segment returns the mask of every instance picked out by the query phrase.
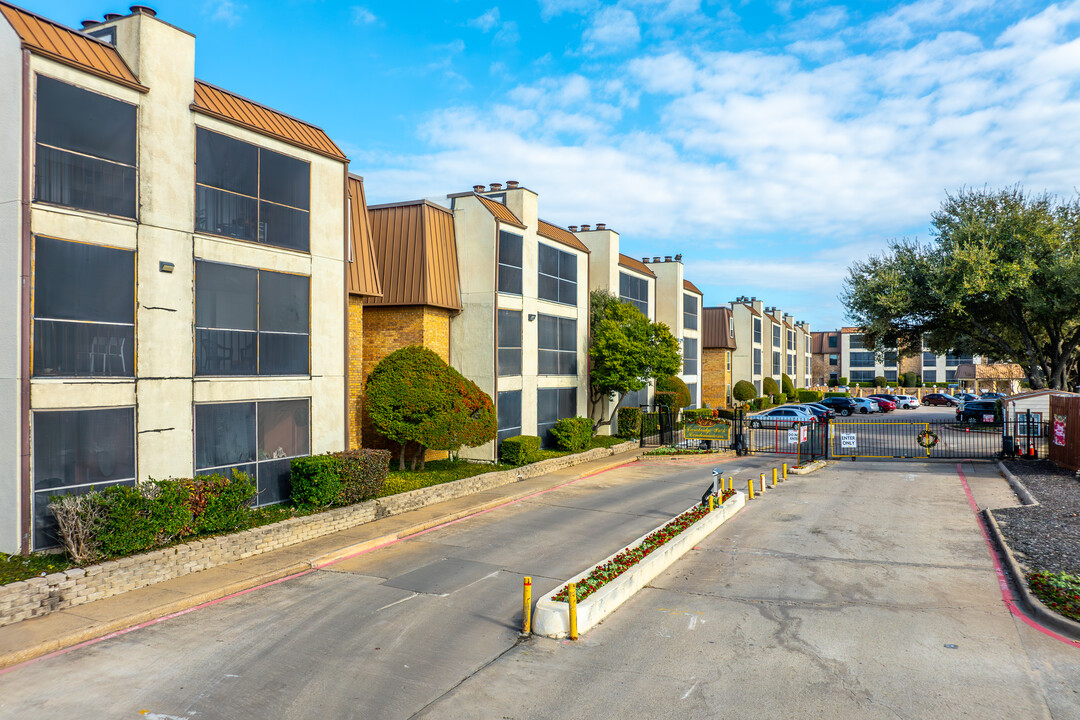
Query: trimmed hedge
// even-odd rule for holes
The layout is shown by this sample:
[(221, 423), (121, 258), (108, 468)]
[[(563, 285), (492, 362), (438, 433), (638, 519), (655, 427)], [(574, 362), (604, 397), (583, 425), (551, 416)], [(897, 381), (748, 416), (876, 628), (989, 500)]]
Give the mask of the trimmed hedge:
[(361, 449), (293, 459), (291, 463), (292, 501), (299, 508), (309, 510), (332, 506), (348, 505), (377, 497), (385, 484), (389, 471), (390, 451), (384, 450)]
[(623, 438), (638, 438), (641, 430), (642, 413), (639, 407), (624, 407), (619, 409), (617, 415), (618, 437)]
[(305, 510), (312, 510), (329, 506), (335, 503), (342, 490), (340, 467), (340, 461), (332, 455), (325, 454), (315, 456), (296, 458), (291, 461), (291, 481), (292, 485), (291, 498), (296, 506)]
[(781, 405), (789, 402), (790, 398), (787, 394), (783, 393), (777, 393), (773, 398), (775, 405)]
[(781, 391), (776, 381), (771, 377), (765, 377), (762, 382), (762, 395), (769, 396), (775, 396)]
[(874, 387), (881, 388), (887, 387), (889, 381), (883, 376), (876, 376), (873, 381), (872, 384)]
[(799, 403), (803, 403), (820, 402), (824, 397), (824, 391), (804, 390), (799, 389), (797, 395)]
[(735, 383), (732, 393), (734, 399), (743, 402), (748, 402), (758, 398), (758, 393), (756, 388), (751, 382), (744, 380), (740, 380)]
[(781, 377), (781, 391), (789, 398), (794, 398), (796, 395), (796, 390), (790, 377), (785, 372)]
[(390, 451), (374, 449), (358, 449), (333, 454), (339, 458), (342, 487), (338, 502), (343, 505), (353, 504), (378, 497), (385, 486), (389, 473)]
[(824, 392), (822, 396), (826, 398), (831, 397), (851, 397), (851, 392), (839, 392), (831, 391), (829, 392)]
[(757, 410), (764, 410), (769, 409), (773, 405), (768, 397), (762, 397), (756, 399), (753, 404)]
[(655, 404), (672, 408), (677, 410), (687, 407), (692, 400), (688, 386), (682, 379), (674, 376), (657, 378), (655, 396)]
[(573, 452), (577, 452), (587, 448), (593, 436), (591, 419), (580, 417), (572, 418), (563, 418), (557, 421), (551, 430), (552, 434), (561, 448)]
[(505, 463), (513, 465), (524, 465), (539, 461), (542, 442), (538, 436), (519, 435), (504, 439), (500, 446), (500, 460)]

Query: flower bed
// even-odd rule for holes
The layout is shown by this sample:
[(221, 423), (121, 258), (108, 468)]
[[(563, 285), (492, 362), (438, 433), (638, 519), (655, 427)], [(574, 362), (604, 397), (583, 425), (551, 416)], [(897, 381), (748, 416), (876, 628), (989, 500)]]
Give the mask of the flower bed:
[[(708, 507), (699, 505), (675, 518), (669, 523), (645, 537), (641, 543), (634, 547), (625, 549), (609, 561), (595, 567), (589, 575), (577, 582), (575, 588), (578, 601), (582, 601), (597, 590), (616, 578), (638, 563), (654, 551), (680, 534), (686, 529), (710, 513)], [(569, 583), (551, 597), (553, 601), (568, 602)], [(735, 494), (735, 490), (726, 490), (721, 497), (721, 504)]]
[(1027, 578), (1030, 589), (1034, 595), (1048, 607), (1063, 616), (1080, 622), (1080, 577), (1064, 573), (1055, 573), (1044, 571), (1036, 571), (1029, 574)]
[(661, 456), (684, 455), (701, 455), (716, 454), (723, 451), (719, 449), (713, 450), (704, 450), (697, 448), (686, 448), (663, 447), (641, 453), (645, 456)]

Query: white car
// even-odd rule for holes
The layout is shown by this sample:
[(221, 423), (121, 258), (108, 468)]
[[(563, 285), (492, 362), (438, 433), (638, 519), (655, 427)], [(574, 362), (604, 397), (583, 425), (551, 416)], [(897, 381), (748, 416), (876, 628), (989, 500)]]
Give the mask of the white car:
[(856, 412), (862, 414), (866, 414), (879, 412), (883, 412), (877, 402), (868, 398), (852, 398), (858, 406)]
[(896, 395), (898, 407), (905, 409), (914, 409), (920, 407), (921, 403), (917, 397), (910, 395)]
[(799, 423), (810, 423), (815, 422), (814, 416), (805, 410), (794, 407), (778, 407), (749, 417), (749, 424), (751, 428), (789, 428)]

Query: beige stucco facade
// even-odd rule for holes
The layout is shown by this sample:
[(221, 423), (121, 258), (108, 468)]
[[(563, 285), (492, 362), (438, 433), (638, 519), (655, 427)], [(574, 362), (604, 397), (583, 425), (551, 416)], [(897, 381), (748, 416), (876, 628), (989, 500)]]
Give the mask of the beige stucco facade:
[[(680, 256), (666, 256), (662, 259), (656, 257), (646, 265), (655, 275), (656, 321), (666, 324), (679, 343), (684, 356), (684, 365), (678, 376), (687, 384), (691, 391), (691, 407), (701, 407), (701, 336), (702, 296), (685, 288), (684, 266)], [(686, 322), (684, 314), (684, 297), (692, 297), (696, 308), (696, 327), (692, 327)], [(693, 343), (693, 349), (687, 354), (687, 339)]]
[[(29, 384), (31, 417), (17, 415), (18, 430), (11, 429), (12, 390), (19, 373), (12, 374), (13, 351), (28, 342), (10, 327), (2, 327), (3, 412), (0, 429), (5, 477), (21, 477), (10, 445), (36, 411), (132, 407), (135, 411), (135, 451), (137, 480), (192, 476), (194, 469), (194, 404), (290, 398), (310, 400), (310, 451), (316, 453), (344, 448), (344, 313), (345, 163), (256, 132), (193, 111), (195, 37), (149, 15), (134, 14), (109, 23), (117, 28), (116, 49), (149, 92), (141, 92), (37, 55), (30, 55), (29, 90), (32, 98), (39, 74), (137, 106), (137, 212), (135, 220), (35, 202), (29, 215), (32, 235), (135, 251), (135, 345), (133, 377), (88, 377), (32, 378)], [(309, 375), (297, 376), (215, 377), (195, 376), (195, 261), (203, 260), (306, 276), (310, 279)], [(195, 138), (197, 125), (310, 164), (310, 253), (195, 233)], [(14, 551), (29, 531), (19, 516), (29, 482), (24, 476), (22, 482), (4, 482), (0, 492), (0, 550)], [(4, 98), (20, 97), (11, 87), (10, 68), (19, 59), (10, 42), (11, 28), (0, 22), (0, 79)], [(19, 133), (4, 133), (0, 190), (5, 201), (12, 193), (8, 178), (16, 176)], [(0, 228), (4, 255), (19, 247), (19, 231), (12, 232), (6, 203), (0, 202)], [(19, 317), (10, 298), (12, 282), (4, 282), (4, 323)], [(9, 119), (4, 109), (0, 117), (6, 131)], [(34, 107), (30, 108), (30, 129), (34, 128)], [(4, 267), (19, 267), (12, 256)]]

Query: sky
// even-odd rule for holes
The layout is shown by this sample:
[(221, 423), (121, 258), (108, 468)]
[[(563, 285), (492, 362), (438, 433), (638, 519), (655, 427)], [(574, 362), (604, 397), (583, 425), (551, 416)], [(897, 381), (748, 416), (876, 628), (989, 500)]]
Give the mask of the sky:
[[(930, 239), (930, 218), (948, 192), (1013, 185), (1072, 198), (1080, 185), (1080, 0), (1052, 3), (1017, 0), (917, 0), (910, 2), (647, 0), (416, 0), (412, 2), (305, 0), (148, 0), (163, 19), (196, 35), (196, 76), (324, 128), (350, 158), (352, 171), (363, 176), (371, 204), (438, 196), (513, 179), (539, 194), (540, 217), (563, 226), (602, 222), (620, 233), (622, 252), (635, 257), (683, 254), (687, 278), (704, 291), (706, 306), (722, 305), (740, 295), (756, 296), (820, 330), (834, 329), (849, 320), (838, 297), (850, 263), (883, 250), (891, 238)], [(18, 4), (69, 26), (125, 8), (84, 0), (24, 0)]]

